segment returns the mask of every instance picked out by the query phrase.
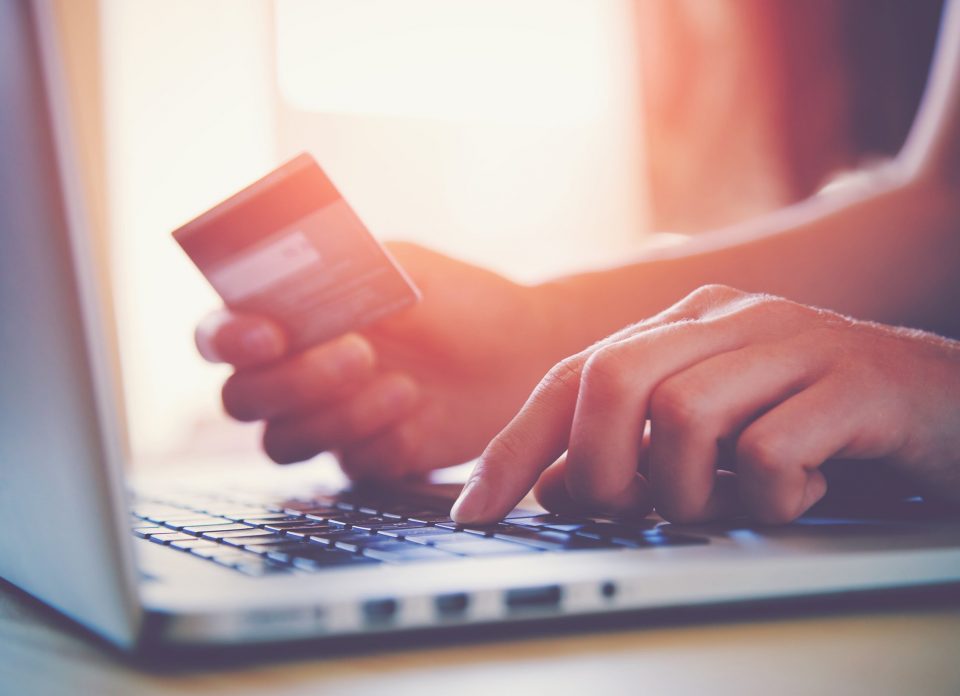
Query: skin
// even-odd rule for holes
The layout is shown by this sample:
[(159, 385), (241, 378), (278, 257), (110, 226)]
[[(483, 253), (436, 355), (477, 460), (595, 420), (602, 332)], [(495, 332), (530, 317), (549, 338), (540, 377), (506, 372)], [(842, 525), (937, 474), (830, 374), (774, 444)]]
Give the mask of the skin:
[[(238, 419), (264, 422), (264, 451), (278, 462), (290, 463), (326, 450), (336, 452), (346, 473), (355, 478), (399, 478), (474, 459), (522, 406), (527, 395), (551, 366), (624, 327), (656, 315), (705, 284), (725, 284), (752, 293), (773, 294), (861, 319), (935, 331), (946, 336), (960, 336), (960, 317), (953, 298), (960, 297), (960, 194), (960, 1), (948, 6), (928, 92), (901, 155), (852, 190), (821, 196), (744, 224), (706, 234), (669, 250), (651, 251), (622, 267), (563, 278), (534, 287), (520, 286), (494, 274), (409, 244), (392, 245), (391, 249), (424, 293), (423, 303), (372, 328), (292, 355), (281, 329), (267, 319), (218, 311), (197, 327), (197, 344), (204, 357), (237, 367), (223, 388), (224, 409)], [(935, 374), (915, 374), (887, 357), (890, 374), (900, 373), (901, 391), (860, 393), (862, 400), (906, 394), (905, 381)], [(571, 484), (578, 501), (594, 504), (593, 479), (584, 474), (585, 488)], [(532, 486), (545, 461), (523, 461), (525, 486)], [(641, 510), (651, 502), (636, 498), (627, 506), (608, 499), (600, 486), (604, 505)], [(642, 417), (636, 410), (619, 421), (635, 437)], [(675, 511), (667, 499), (665, 512), (678, 520), (697, 517), (682, 506)], [(797, 509), (819, 492), (814, 463), (812, 481)], [(891, 340), (878, 342), (894, 351), (906, 344)], [(806, 347), (817, 355), (832, 348), (826, 344)], [(763, 519), (787, 518), (780, 507)], [(625, 359), (622, 370), (632, 374), (637, 366)], [(531, 438), (547, 437), (530, 428)], [(514, 444), (519, 455), (529, 445)], [(650, 490), (672, 490), (655, 484)]]
[(748, 294), (725, 286), (705, 286), (657, 316), (623, 330), (553, 367), (515, 418), (486, 448), (452, 514), (460, 522), (491, 522), (505, 515), (534, 485), (540, 502), (552, 510), (643, 516), (653, 509), (672, 522), (702, 522), (744, 513), (763, 523), (784, 523), (795, 519), (825, 495), (828, 484), (820, 465), (834, 458), (865, 460), (864, 477), (904, 474), (925, 494), (960, 503), (960, 343), (928, 333), (864, 322), (767, 295)]
[(263, 447), (278, 464), (300, 461), (326, 450), (336, 451), (343, 470), (354, 479), (397, 479), (475, 458), (522, 404), (530, 390), (551, 364), (576, 348), (564, 345), (551, 321), (555, 315), (542, 307), (544, 296), (535, 288), (517, 285), (497, 275), (410, 244), (390, 244), (390, 249), (424, 294), (421, 303), (361, 334), (353, 333), (297, 354), (288, 353), (283, 329), (264, 318), (222, 311), (211, 314), (196, 332), (198, 349), (208, 360), (233, 364), (237, 369), (222, 387), (225, 412), (241, 421), (264, 421)]

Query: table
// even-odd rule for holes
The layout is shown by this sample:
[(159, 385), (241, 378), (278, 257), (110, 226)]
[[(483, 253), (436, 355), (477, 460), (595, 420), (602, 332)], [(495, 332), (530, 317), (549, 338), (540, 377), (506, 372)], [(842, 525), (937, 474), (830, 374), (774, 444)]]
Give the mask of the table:
[(960, 694), (960, 598), (953, 594), (932, 602), (911, 600), (852, 610), (824, 609), (768, 613), (745, 610), (681, 622), (658, 620), (653, 626), (642, 626), (643, 617), (630, 618), (634, 625), (538, 635), (394, 649), (324, 658), (310, 655), (178, 670), (168, 668), (140, 669), (106, 649), (81, 630), (13, 588), (0, 585), (0, 694), (221, 694), (257, 695), (320, 694), (415, 696), (438, 694), (501, 696), (516, 694), (712, 694), (848, 694)]

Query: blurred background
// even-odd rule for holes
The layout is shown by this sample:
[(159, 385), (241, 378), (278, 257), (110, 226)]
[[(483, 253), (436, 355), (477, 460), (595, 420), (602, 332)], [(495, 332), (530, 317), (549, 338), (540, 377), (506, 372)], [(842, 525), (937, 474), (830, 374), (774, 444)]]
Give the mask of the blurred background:
[(219, 301), (168, 233), (304, 149), (312, 153), (377, 238), (412, 240), (525, 281), (625, 262), (670, 231), (691, 234), (738, 222), (814, 194), (837, 173), (892, 155), (900, 147), (922, 91), (941, 3), (937, 0), (537, 0), (58, 0), (57, 5), (101, 260), (113, 287), (132, 443), (137, 462), (148, 463), (172, 456), (248, 456), (258, 448), (259, 427), (232, 423), (220, 411), (219, 388), (227, 369), (203, 364), (193, 347), (193, 327)]

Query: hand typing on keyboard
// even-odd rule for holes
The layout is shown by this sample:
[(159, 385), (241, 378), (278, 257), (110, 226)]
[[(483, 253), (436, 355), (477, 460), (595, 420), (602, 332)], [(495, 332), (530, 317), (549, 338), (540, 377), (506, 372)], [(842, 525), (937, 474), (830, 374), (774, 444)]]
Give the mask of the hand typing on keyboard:
[(137, 499), (132, 510), (132, 532), (142, 539), (252, 576), (325, 572), (371, 565), (454, 561), (466, 558), (481, 558), (592, 550), (619, 551), (691, 546), (708, 543), (706, 538), (677, 532), (651, 519), (627, 524), (580, 516), (561, 516), (520, 509), (511, 511), (504, 521), (488, 525), (459, 525), (448, 516), (446, 500), (409, 498), (392, 491), (387, 494), (348, 492), (277, 501), (220, 493), (190, 493), (149, 500)]
[(451, 515), (462, 524), (498, 520), (534, 486), (541, 503), (550, 510), (646, 515), (652, 508), (671, 521), (696, 522), (745, 513), (762, 522), (783, 523), (794, 519), (823, 497), (829, 485), (820, 465), (833, 458), (868, 461), (862, 488), (893, 473), (890, 480), (907, 481), (923, 494), (960, 503), (960, 343), (929, 334), (867, 323), (769, 296), (750, 295), (721, 285), (702, 288), (655, 317), (632, 326), (555, 366), (511, 423), (486, 449)]

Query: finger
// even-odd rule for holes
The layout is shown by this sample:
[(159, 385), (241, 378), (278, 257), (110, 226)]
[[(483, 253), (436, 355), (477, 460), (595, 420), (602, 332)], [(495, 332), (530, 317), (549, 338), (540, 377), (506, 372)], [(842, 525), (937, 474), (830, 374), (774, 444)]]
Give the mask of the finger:
[(415, 414), (411, 414), (372, 436), (341, 448), (337, 454), (341, 468), (348, 477), (354, 480), (390, 480), (402, 478), (415, 473), (419, 473), (416, 467), (419, 445), (423, 441), (421, 425)]
[[(656, 419), (650, 408), (652, 393), (663, 381), (713, 356), (738, 349), (749, 342), (765, 338), (769, 330), (762, 318), (748, 312), (741, 311), (695, 322), (680, 322), (647, 330), (596, 351), (583, 368), (579, 398), (573, 420), (566, 466), (567, 486), (571, 496), (588, 506), (607, 512), (624, 512), (636, 497), (636, 473), (644, 427), (648, 417), (652, 420), (656, 439)], [(708, 480), (690, 479), (701, 488), (694, 495), (709, 496), (713, 478), (711, 467)]]
[(374, 374), (375, 354), (371, 345), (358, 334), (347, 334), (335, 340), (315, 346), (283, 361), (255, 370), (238, 371), (225, 382), (222, 393), (224, 408), (229, 415), (241, 421), (268, 420), (292, 414), (309, 407), (331, 402), (344, 397), (343, 390)]
[(742, 502), (751, 515), (762, 522), (781, 523), (796, 519), (826, 493), (826, 479), (818, 468), (829, 459), (841, 456), (869, 456), (884, 449), (883, 434), (871, 426), (873, 415), (851, 396), (852, 391), (829, 379), (824, 379), (782, 403), (758, 419), (744, 430), (738, 439), (736, 451), (738, 487)]
[(582, 512), (582, 506), (571, 498), (566, 489), (565, 478), (565, 462), (566, 454), (559, 457), (555, 462), (542, 472), (533, 489), (534, 497), (540, 505), (549, 511), (560, 514), (576, 514)]
[(260, 316), (234, 313), (226, 308), (207, 314), (195, 330), (195, 342), (200, 353), (207, 360), (215, 363), (226, 362), (240, 368), (265, 364), (284, 356), (288, 346), (286, 337), (282, 329), (270, 320)]
[(789, 340), (753, 345), (711, 357), (666, 379), (655, 388), (650, 399), (651, 428), (650, 479), (657, 512), (667, 519), (678, 522), (694, 522), (730, 516), (739, 507), (735, 488), (717, 486), (721, 455), (720, 443), (737, 435), (743, 427), (763, 412), (809, 385), (821, 371), (820, 362), (805, 341)]
[(491, 441), (481, 456), (451, 512), (452, 518), (461, 523), (487, 522), (500, 518), (515, 505), (532, 486), (549, 463), (555, 461), (565, 450), (579, 387), (580, 371), (585, 360), (579, 355), (563, 361), (550, 370), (509, 425)]
[[(578, 515), (596, 513), (596, 510), (574, 499), (569, 493), (566, 482), (566, 453), (542, 473), (533, 489), (535, 497), (542, 507), (554, 513)], [(652, 497), (647, 479), (641, 470), (637, 472), (635, 485), (630, 488), (630, 492), (635, 492), (635, 498), (625, 503), (624, 508), (632, 516), (642, 517), (648, 515), (652, 509)], [(649, 439), (645, 436), (641, 451), (641, 465), (637, 468), (642, 470)]]
[(406, 415), (416, 405), (419, 390), (412, 379), (401, 373), (388, 373), (372, 381), (353, 397), (344, 403), (306, 415), (268, 422), (263, 437), (263, 447), (267, 454), (277, 463), (290, 463), (307, 459), (321, 452), (342, 447), (369, 437), (393, 424)]

